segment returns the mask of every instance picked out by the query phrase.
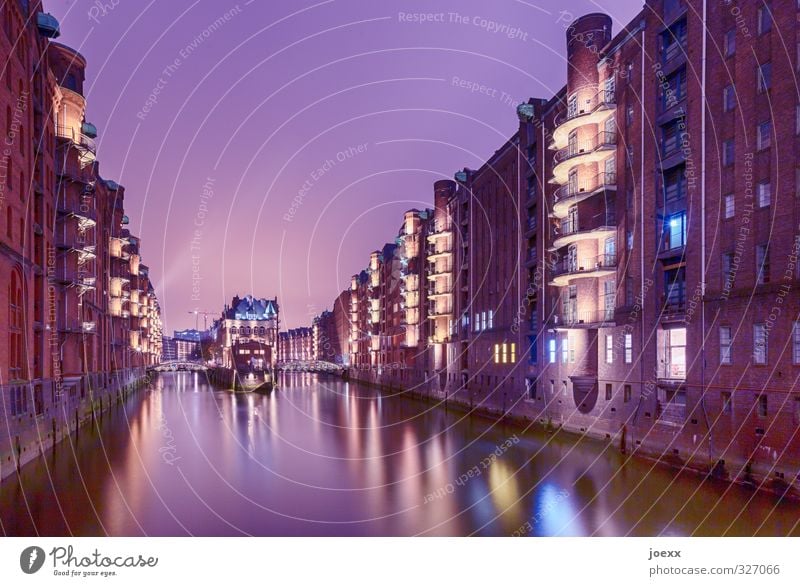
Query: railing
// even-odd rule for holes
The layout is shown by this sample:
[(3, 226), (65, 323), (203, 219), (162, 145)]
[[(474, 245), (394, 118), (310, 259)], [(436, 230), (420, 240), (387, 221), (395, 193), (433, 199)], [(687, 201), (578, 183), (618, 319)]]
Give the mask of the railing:
[(96, 155), (96, 144), (94, 139), (69, 126), (57, 125), (56, 128), (56, 132), (57, 136), (71, 140), (75, 144)]
[(563, 312), (560, 314), (555, 314), (551, 316), (551, 321), (554, 326), (570, 326), (585, 325), (609, 322), (614, 320), (614, 308), (609, 309), (597, 310), (571, 311)]
[[(581, 221), (576, 217), (569, 217), (561, 221), (560, 230), (556, 237), (559, 237), (595, 229), (604, 226), (612, 226), (616, 223), (610, 211), (605, 213), (601, 212), (591, 217), (589, 221)], [(601, 223), (597, 222), (600, 218), (604, 221)]]
[(557, 276), (571, 273), (590, 272), (597, 269), (612, 268), (616, 267), (617, 261), (615, 254), (602, 254), (598, 256), (572, 260), (570, 259), (565, 259), (555, 265), (553, 269), (553, 276)]
[(616, 172), (603, 172), (587, 180), (580, 181), (576, 183), (568, 183), (555, 191), (554, 198), (556, 202), (576, 196), (582, 193), (590, 193), (598, 189), (615, 186), (617, 181)]
[[(568, 109), (556, 117), (554, 125), (558, 126), (574, 118), (592, 113), (602, 107), (614, 107), (616, 101), (613, 90), (600, 89), (597, 93), (587, 98), (583, 92), (574, 109)], [(585, 89), (584, 92), (589, 91)]]
[(601, 131), (593, 138), (586, 140), (572, 142), (565, 147), (557, 151), (554, 159), (556, 164), (574, 157), (592, 152), (602, 147), (615, 145), (617, 141), (617, 133), (610, 131)]

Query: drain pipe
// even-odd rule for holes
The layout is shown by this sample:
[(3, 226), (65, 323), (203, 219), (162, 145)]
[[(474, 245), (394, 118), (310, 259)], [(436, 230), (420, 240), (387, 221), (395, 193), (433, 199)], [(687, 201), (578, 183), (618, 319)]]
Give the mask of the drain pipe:
[(709, 422), (705, 404), (706, 386), (705, 374), (706, 364), (705, 340), (706, 334), (706, 202), (706, 183), (705, 179), (706, 167), (706, 119), (707, 115), (706, 96), (707, 72), (707, 0), (703, 0), (702, 18), (703, 29), (701, 75), (701, 105), (702, 109), (701, 124), (701, 164), (700, 168), (701, 188), (701, 322), (702, 342), (700, 351), (701, 363), (701, 395), (700, 400), (708, 432), (708, 457), (713, 463), (713, 434)]

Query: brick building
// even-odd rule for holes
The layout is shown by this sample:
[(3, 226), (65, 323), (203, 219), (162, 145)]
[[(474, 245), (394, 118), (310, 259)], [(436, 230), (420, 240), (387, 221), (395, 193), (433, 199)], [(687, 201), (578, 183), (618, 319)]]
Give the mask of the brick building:
[(124, 188), (100, 175), (95, 139), (98, 130), (85, 119), (86, 100), (83, 94), (86, 61), (77, 51), (53, 41), (59, 34), (59, 23), (36, 2), (5, 2), (0, 9), (3, 25), (0, 34), (0, 108), (5, 114), (5, 143), (0, 159), (0, 277), (4, 283), (0, 300), (8, 309), (0, 312), (0, 382), (2, 407), (8, 422), (0, 436), (0, 477), (11, 473), (14, 468), (36, 456), (86, 419), (93, 409), (103, 408), (144, 378), (144, 367), (160, 361), (161, 343), (160, 309), (146, 270), (140, 263), (139, 242), (124, 230)]
[[(432, 209), (407, 211), (391, 255), (387, 248), (372, 253), (367, 268), (351, 280), (349, 341), (351, 377), (452, 400), (606, 440), (630, 452), (640, 451), (735, 479), (759, 478), (779, 486), (796, 483), (800, 465), (800, 394), (795, 383), (800, 374), (800, 273), (796, 256), (800, 245), (800, 101), (794, 81), (799, 67), (798, 4), (787, 0), (758, 3), (702, 2), (698, 0), (653, 0), (625, 27), (613, 35), (611, 18), (597, 12), (573, 20), (565, 13), (558, 17), (566, 36), (565, 86), (552, 96), (532, 98), (518, 108), (519, 128), (480, 169), (459, 171), (454, 181), (436, 181)], [(399, 262), (400, 303), (392, 289), (395, 261)]]

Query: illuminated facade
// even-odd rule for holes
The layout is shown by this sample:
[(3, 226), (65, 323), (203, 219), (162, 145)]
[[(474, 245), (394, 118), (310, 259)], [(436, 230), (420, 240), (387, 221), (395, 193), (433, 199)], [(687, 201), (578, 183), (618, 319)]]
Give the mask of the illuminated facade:
[(249, 342), (258, 342), (261, 346), (269, 349), (269, 364), (264, 364), (265, 368), (273, 369), (278, 361), (279, 325), (279, 306), (276, 298), (270, 299), (265, 298), (257, 299), (250, 294), (242, 298), (235, 296), (229, 306), (226, 305), (220, 320), (215, 323), (215, 329), (216, 339), (222, 349), (222, 366), (232, 368), (234, 364), (232, 347), (238, 343)]
[(145, 378), (144, 367), (161, 361), (160, 309), (148, 276), (141, 271), (137, 240), (129, 253), (123, 206), (124, 188), (100, 176), (96, 142), (97, 129), (85, 119), (86, 101), (83, 91), (86, 61), (77, 51), (51, 40), (59, 36), (59, 22), (42, 11), (41, 2), (5, 2), (1, 8), (3, 29), (0, 34), (0, 108), (5, 110), (7, 150), (0, 155), (0, 199), (3, 227), (0, 231), (0, 275), (5, 284), (1, 299), (9, 309), (0, 313), (0, 374), (1, 398), (8, 422), (0, 436), (0, 476), (5, 476), (58, 441), (98, 409), (103, 409)]
[[(436, 181), (432, 209), (407, 211), (396, 241), (402, 296), (397, 312), (388, 286), (385, 249), (372, 254), (367, 269), (352, 279), (350, 297), (351, 376), (561, 428), (729, 478), (762, 479), (779, 487), (795, 483), (800, 469), (800, 394), (793, 383), (800, 374), (800, 297), (797, 292), (800, 200), (800, 174), (794, 149), (800, 139), (800, 113), (792, 80), (800, 66), (797, 52), (779, 50), (779, 28), (796, 35), (797, 3), (708, 3), (705, 23), (700, 1), (655, 0), (615, 36), (609, 16), (594, 13), (573, 20), (565, 13), (558, 19), (566, 31), (566, 84), (554, 97), (532, 98), (518, 108), (519, 128), (482, 167), (456, 172), (455, 181)], [(395, 369), (382, 368), (389, 347), (407, 350)], [(397, 314), (404, 328), (398, 337), (387, 335)]]

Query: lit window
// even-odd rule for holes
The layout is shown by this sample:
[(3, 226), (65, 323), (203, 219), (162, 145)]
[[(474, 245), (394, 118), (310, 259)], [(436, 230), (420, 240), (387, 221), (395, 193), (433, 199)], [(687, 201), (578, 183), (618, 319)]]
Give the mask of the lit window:
[(734, 193), (724, 195), (724, 218), (727, 219), (733, 218), (735, 214), (735, 204)]
[(500, 361), (500, 345), (495, 343), (494, 348), (494, 363), (499, 365)]
[(567, 363), (569, 359), (569, 338), (565, 336), (562, 340), (562, 363)]
[(485, 311), (484, 311), (482, 312), (481, 313), (481, 330), (485, 330), (487, 326), (487, 316)]
[(753, 362), (758, 365), (764, 365), (767, 361), (767, 338), (766, 329), (764, 324), (754, 324), (753, 329)]
[(554, 364), (556, 361), (556, 340), (552, 337), (548, 342), (549, 363)]
[(673, 329), (667, 329), (660, 332), (663, 342), (663, 353), (662, 357), (664, 368), (662, 374), (665, 378), (674, 379), (685, 379), (686, 373), (686, 328), (675, 328)]
[(510, 347), (511, 352), (510, 357), (511, 364), (512, 363), (516, 363), (516, 344), (511, 342)]
[(508, 352), (507, 343), (503, 343), (502, 346), (502, 363), (505, 364), (508, 362)]
[(732, 362), (731, 348), (732, 344), (731, 331), (730, 327), (725, 326), (719, 328), (720, 356), (720, 364), (731, 364)]
[(606, 335), (605, 354), (605, 360), (607, 364), (613, 364), (613, 335)]
[(666, 222), (665, 229), (668, 238), (667, 247), (669, 250), (685, 246), (687, 234), (686, 213), (682, 212), (668, 217)]
[(479, 314), (475, 312), (474, 327), (474, 331), (476, 332), (480, 331), (480, 323)]
[(488, 313), (488, 328), (491, 329), (493, 328), (493, 310), (489, 310)]
[(632, 345), (632, 334), (626, 333), (624, 336), (624, 362), (628, 364), (632, 363), (633, 350)]

